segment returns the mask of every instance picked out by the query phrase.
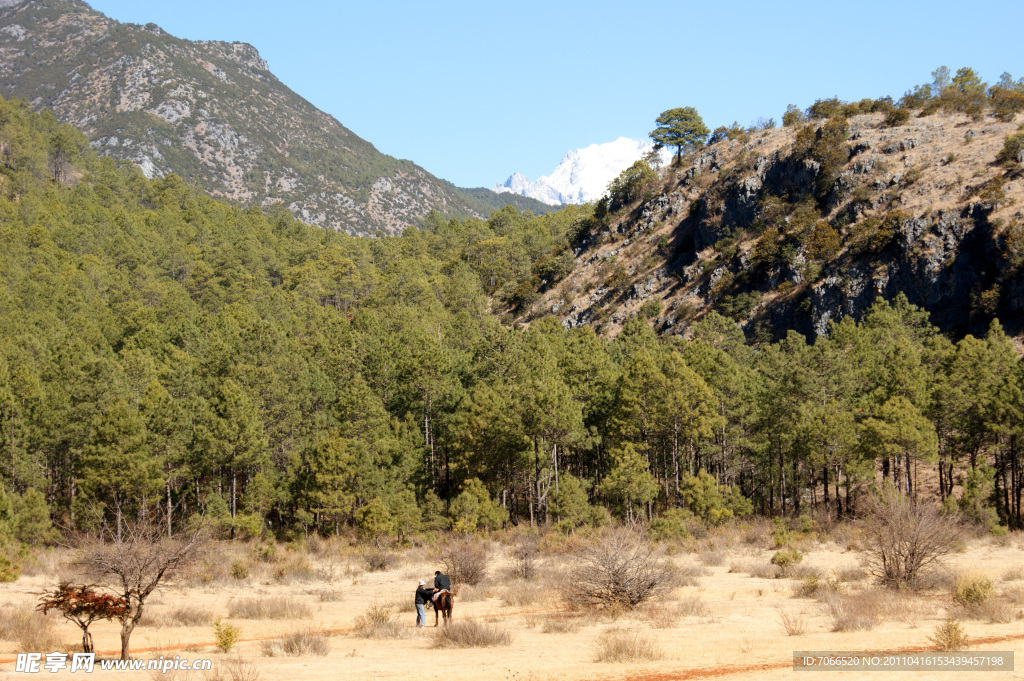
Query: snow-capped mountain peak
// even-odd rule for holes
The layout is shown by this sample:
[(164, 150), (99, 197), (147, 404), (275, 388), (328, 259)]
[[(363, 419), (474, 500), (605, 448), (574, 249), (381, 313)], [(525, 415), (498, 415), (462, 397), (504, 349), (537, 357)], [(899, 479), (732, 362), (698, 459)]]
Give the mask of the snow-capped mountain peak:
[[(651, 143), (621, 137), (613, 142), (598, 144), (567, 152), (553, 172), (532, 182), (517, 171), (503, 183), (497, 184), (492, 188), (496, 192), (509, 192), (537, 199), (550, 205), (588, 202), (599, 198), (605, 194), (609, 183), (623, 171), (654, 147)], [(672, 154), (667, 150), (662, 153), (663, 162), (669, 162)]]

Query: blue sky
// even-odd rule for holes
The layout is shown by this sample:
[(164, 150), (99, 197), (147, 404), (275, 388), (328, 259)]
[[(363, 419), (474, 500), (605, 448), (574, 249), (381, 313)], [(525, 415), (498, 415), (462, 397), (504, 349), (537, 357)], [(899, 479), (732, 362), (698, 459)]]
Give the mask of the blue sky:
[(736, 120), (746, 125), (763, 116), (779, 120), (788, 102), (805, 107), (818, 98), (836, 95), (846, 100), (901, 94), (913, 85), (928, 81), (936, 66), (972, 66), (990, 83), (1006, 70), (1017, 78), (1024, 75), (1024, 52), (1019, 45), (1024, 2), (1003, 0), (906, 2), (890, 1), (687, 2), (517, 0), (505, 3), (432, 1), (284, 2), (222, 0), (159, 2), (132, 0), (92, 0), (92, 7), (121, 22), (154, 23), (180, 38), (244, 41), (256, 46), (275, 74), (287, 85), (385, 153), (415, 161), (429, 171), (462, 186), (490, 186), (518, 170), (532, 179), (551, 171), (567, 150), (624, 137), (646, 138), (659, 112), (677, 106), (695, 106), (710, 128)]

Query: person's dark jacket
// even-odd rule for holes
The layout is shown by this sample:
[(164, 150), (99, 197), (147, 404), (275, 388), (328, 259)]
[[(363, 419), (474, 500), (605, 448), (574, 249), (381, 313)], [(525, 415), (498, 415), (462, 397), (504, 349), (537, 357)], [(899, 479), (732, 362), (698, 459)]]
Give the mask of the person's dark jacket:
[(435, 576), (434, 583), (435, 589), (440, 590), (444, 589), (451, 590), (451, 580), (447, 575), (441, 574)]
[(419, 586), (416, 591), (415, 596), (415, 605), (424, 605), (432, 600), (433, 591), (424, 586)]

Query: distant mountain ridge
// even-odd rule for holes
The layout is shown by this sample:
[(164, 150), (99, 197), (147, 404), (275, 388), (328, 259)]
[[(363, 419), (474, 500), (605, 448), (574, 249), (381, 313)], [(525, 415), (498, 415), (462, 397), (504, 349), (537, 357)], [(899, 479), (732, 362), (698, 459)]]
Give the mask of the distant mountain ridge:
[[(582, 204), (599, 198), (605, 194), (609, 183), (623, 171), (654, 148), (651, 142), (636, 141), (622, 136), (614, 141), (602, 144), (593, 144), (587, 147), (567, 152), (553, 172), (532, 182), (520, 173), (514, 173), (503, 183), (495, 184), (492, 191), (509, 193), (532, 198), (550, 205)], [(671, 154), (666, 151), (662, 156), (665, 163), (670, 160)]]
[(210, 193), (246, 205), (266, 206), (279, 202), (305, 222), (355, 234), (396, 233), (419, 222), (432, 210), (457, 217), (482, 216), (507, 203), (539, 213), (548, 210), (540, 203), (523, 198), (489, 196), (461, 189), (436, 177), (410, 161), (389, 157), (279, 82), (252, 45), (214, 41), (188, 41), (171, 36), (155, 25), (123, 24), (106, 17), (79, 0), (0, 0), (0, 95), (28, 99), (36, 110), (46, 109), (82, 130), (99, 153), (134, 162), (151, 178), (172, 173), (197, 182)]

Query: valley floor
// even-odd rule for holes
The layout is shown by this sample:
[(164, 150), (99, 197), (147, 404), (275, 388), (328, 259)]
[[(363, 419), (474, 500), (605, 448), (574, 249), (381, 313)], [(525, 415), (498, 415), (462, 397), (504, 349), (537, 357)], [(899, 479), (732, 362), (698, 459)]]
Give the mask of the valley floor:
[[(281, 567), (297, 560), (290, 550), (278, 551), (276, 571), (254, 562), (252, 576), (238, 580), (218, 576), (218, 563), (229, 562), (233, 546), (154, 598), (147, 620), (132, 636), (133, 652), (138, 658), (212, 658), (211, 672), (94, 672), (90, 678), (230, 679), (236, 681), (291, 679), (543, 680), (550, 679), (605, 679), (609, 681), (667, 681), (671, 679), (799, 679), (807, 681), (834, 677), (835, 672), (793, 671), (793, 650), (933, 650), (930, 637), (952, 608), (948, 578), (923, 594), (889, 597), (872, 629), (835, 633), (834, 620), (823, 599), (797, 595), (805, 580), (750, 576), (749, 571), (761, 574), (775, 551), (739, 543), (724, 547), (706, 547), (698, 553), (681, 552), (671, 557), (693, 585), (678, 587), (661, 603), (617, 616), (565, 612), (555, 589), (563, 558), (556, 555), (540, 559), (538, 577), (529, 583), (510, 576), (510, 559), (496, 558), (486, 582), (465, 589), (455, 603), (454, 620), (475, 620), (511, 631), (512, 644), (493, 648), (437, 649), (434, 628), (416, 630), (411, 598), (418, 579), (429, 580), (438, 561), (425, 549), (414, 549), (401, 556), (398, 566), (384, 572), (364, 572), (355, 557), (309, 556), (310, 574), (291, 576)], [(976, 540), (948, 563), (952, 572), (983, 574), (994, 583), (995, 598), (1014, 613), (1005, 624), (964, 617), (963, 624), (977, 651), (1017, 651), (1018, 669), (1024, 668), (1024, 635), (1020, 611), (1024, 604), (1024, 541), (1012, 536), (1001, 540)], [(837, 593), (847, 597), (872, 590), (857, 551), (831, 542), (805, 547), (798, 575), (820, 574), (823, 581), (845, 579)], [(52, 558), (50, 569), (0, 586), (0, 616), (31, 609), (41, 591), (54, 586), (62, 564)], [(661, 649), (662, 659), (632, 663), (604, 663), (594, 661), (610, 630), (641, 635)], [(305, 628), (329, 633), (326, 656), (267, 657), (268, 642)], [(374, 604), (394, 607), (400, 626), (390, 639), (359, 638), (355, 620)], [(229, 654), (216, 650), (212, 625), (181, 626), (174, 621), (183, 609), (229, 622), (240, 628), (240, 641)], [(288, 603), (300, 613), (287, 619), (246, 619), (237, 616), (241, 602), (252, 597), (266, 603)], [(114, 656), (119, 644), (117, 626), (103, 621), (92, 626), (97, 648), (103, 656)], [(15, 654), (24, 643), (0, 639), (0, 680), (30, 677), (13, 671)], [(901, 673), (871, 673), (871, 679), (956, 679), (963, 673)], [(57, 620), (56, 630), (70, 651), (81, 638), (76, 626)], [(1023, 679), (1019, 671), (980, 673), (971, 678)], [(805, 632), (787, 636), (782, 625), (783, 612)], [(495, 544), (492, 555), (505, 556), (508, 549)], [(75, 676), (40, 672), (41, 677)]]

